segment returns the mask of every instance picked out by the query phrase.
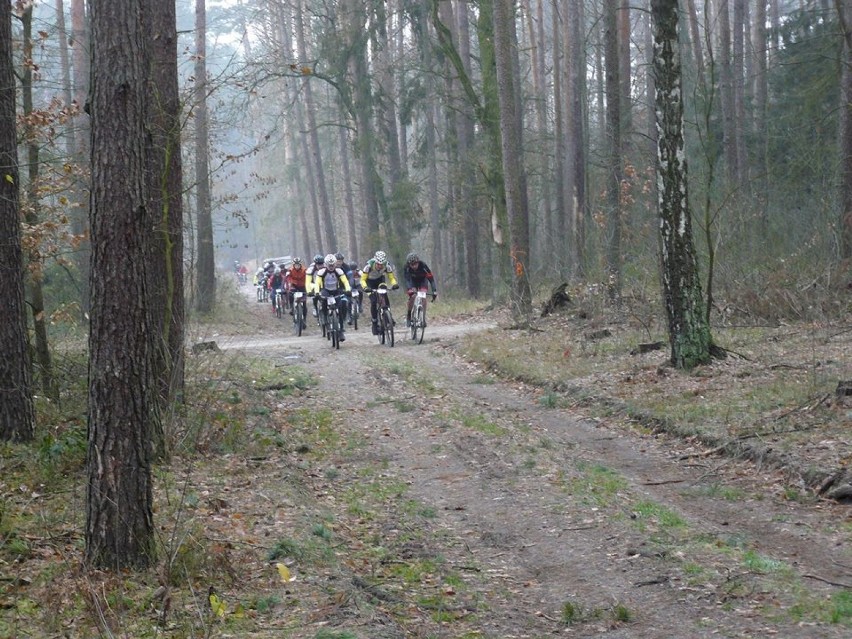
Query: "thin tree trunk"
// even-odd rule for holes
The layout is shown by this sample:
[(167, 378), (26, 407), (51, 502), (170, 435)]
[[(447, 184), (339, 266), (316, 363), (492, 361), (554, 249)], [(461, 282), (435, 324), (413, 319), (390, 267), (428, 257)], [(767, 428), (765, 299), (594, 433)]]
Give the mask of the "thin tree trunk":
[(842, 175), (840, 199), (841, 206), (839, 219), (840, 233), (840, 259), (848, 264), (852, 258), (852, 0), (842, 0), (838, 6), (843, 38), (843, 58), (841, 86), (840, 139), (841, 175)]
[(660, 136), (658, 148), (658, 181), (661, 186), (659, 193), (663, 291), (667, 316), (672, 364), (679, 368), (690, 368), (709, 361), (712, 342), (707, 317), (702, 307), (701, 286), (692, 238), (688, 193), (687, 169), (684, 151), (682, 86), (680, 51), (678, 37), (678, 0), (651, 0), (651, 9), (655, 27), (654, 52), (654, 67), (656, 86), (656, 115)]
[[(302, 94), (307, 126), (306, 135), (309, 147), (312, 168), (314, 189), (317, 195), (319, 209), (318, 210), (324, 231), (323, 242), (332, 250), (337, 251), (338, 241), (334, 222), (332, 218), (316, 120), (314, 99), (309, 77), (303, 77), (302, 82)], [(296, 3), (295, 22), (297, 49), (299, 60), (304, 63), (308, 60), (305, 29), (303, 18), (303, 5), (300, 1)]]
[[(464, 278), (468, 293), (474, 298), (478, 298), (481, 293), (480, 256), (480, 228), (483, 218), (475, 200), (474, 191), (475, 179), (473, 162), (474, 126), (475, 121), (471, 105), (460, 97), (460, 107), (458, 113), (458, 120), (460, 171), (460, 206), (464, 219), (463, 243), (461, 247), (464, 257), (465, 270)], [(464, 2), (456, 2), (456, 19), (459, 57), (466, 74), (470, 77), (471, 69), (468, 5)]]
[(502, 165), (510, 230), (510, 255), (513, 272), (513, 310), (517, 320), (525, 322), (531, 311), (531, 294), (529, 276), (529, 218), (526, 177), (521, 132), (523, 128), (523, 121), (518, 106), (519, 88), (516, 84), (516, 68), (517, 44), (512, 0), (495, 0), (493, 7), (494, 39), (494, 49), (496, 66), (501, 130)]
[[(157, 381), (162, 416), (177, 403), (182, 402), (184, 387), (184, 314), (182, 171), (181, 148), (181, 108), (178, 84), (176, 10), (173, 0), (160, 0), (155, 9), (148, 13), (149, 19), (147, 30), (157, 44), (152, 50), (151, 66), (149, 78), (149, 93), (153, 98), (150, 108), (149, 189), (152, 210), (156, 223), (146, 275), (150, 278), (149, 291), (152, 302), (149, 306), (154, 334), (154, 375)], [(167, 433), (158, 429), (154, 444), (158, 455), (167, 455)]]
[(209, 171), (209, 134), (208, 129), (206, 49), (206, 0), (195, 0), (196, 50), (195, 73), (195, 167), (197, 222), (197, 253), (196, 278), (198, 293), (196, 307), (200, 314), (210, 314), (214, 308), (216, 289), (214, 243), (213, 233), (211, 191)]
[(571, 236), (571, 241), (574, 251), (572, 272), (581, 278), (585, 276), (585, 228), (588, 203), (586, 198), (587, 116), (584, 107), (586, 99), (586, 64), (585, 43), (583, 39), (585, 16), (582, 3), (568, 3), (568, 19), (566, 27), (566, 43), (569, 53), (566, 61), (568, 89), (567, 94), (570, 98), (568, 116), (568, 147), (570, 172), (569, 213)]
[(728, 179), (731, 186), (738, 184), (738, 157), (735, 132), (735, 118), (736, 108), (733, 71), (731, 59), (731, 24), (728, 0), (720, 0), (718, 17), (719, 31), (719, 46), (718, 57), (720, 73), (720, 88), (722, 112), (722, 123), (724, 154)]
[(606, 47), (605, 57), (606, 79), (606, 141), (608, 148), (606, 187), (608, 212), (607, 241), (608, 290), (611, 300), (618, 301), (621, 294), (621, 192), (622, 172), (621, 87), (619, 77), (620, 70), (618, 44), (616, 37), (618, 0), (606, 0), (604, 7), (604, 23)]
[(19, 204), (19, 176), (17, 150), (16, 111), (16, 89), (12, 58), (11, 3), (3, 1), (0, 5), (0, 174), (6, 179), (0, 179), (0, 249), (0, 294), (4, 307), (4, 321), (0, 323), (0, 353), (4, 354), (0, 362), (0, 438), (4, 441), (32, 441), (35, 423), (27, 332), (24, 290), (24, 265)]
[(349, 257), (353, 260), (359, 255), (358, 242), (359, 235), (357, 231), (356, 215), (349, 157), (350, 151), (347, 129), (341, 125), (338, 129), (338, 137), (344, 195), (344, 209), (348, 240)]
[[(24, 118), (24, 138), (26, 142), (27, 158), (27, 174), (26, 203), (24, 210), (26, 223), (32, 228), (36, 228), (41, 223), (39, 194), (40, 172), (40, 147), (33, 124), (33, 107), (32, 20), (33, 4), (27, 4), (20, 17), (23, 26), (24, 54), (23, 68), (20, 75), (21, 79), (23, 112)], [(47, 318), (45, 309), (43, 287), (43, 273), (45, 265), (40, 250), (30, 251), (28, 274), (28, 304), (31, 310), (35, 343), (35, 360), (42, 392), (54, 401), (59, 401), (59, 392), (55, 381), (47, 331)]]
[(759, 212), (759, 217), (762, 228), (766, 229), (768, 225), (768, 155), (766, 121), (768, 97), (767, 56), (766, 4), (765, 0), (757, 0), (755, 19), (755, 49), (754, 53), (755, 61), (754, 65), (755, 73), (754, 134), (755, 143), (754, 150), (755, 157), (754, 161), (756, 173), (755, 195)]
[(746, 124), (745, 65), (745, 42), (744, 35), (746, 31), (746, 0), (734, 0), (733, 41), (732, 63), (733, 81), (734, 107), (733, 137), (735, 147), (737, 174), (737, 187), (747, 186), (747, 170), (744, 140), (745, 140), (744, 129)]
[(89, 209), (88, 193), (90, 188), (89, 161), (90, 136), (89, 116), (84, 110), (89, 88), (88, 80), (90, 71), (89, 44), (85, 11), (85, 0), (71, 0), (72, 45), (73, 97), (77, 110), (75, 118), (75, 145), (77, 153), (73, 160), (79, 166), (82, 176), (75, 192), (75, 210), (73, 228), (80, 240), (75, 259), (79, 273), (81, 313), (83, 318), (88, 318), (90, 306), (89, 275), (91, 246), (90, 248)]

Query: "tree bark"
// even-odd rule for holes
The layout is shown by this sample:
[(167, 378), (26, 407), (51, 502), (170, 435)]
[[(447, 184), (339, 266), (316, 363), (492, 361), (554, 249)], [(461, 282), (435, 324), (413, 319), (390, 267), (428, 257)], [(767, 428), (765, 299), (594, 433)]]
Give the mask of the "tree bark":
[[(41, 223), (39, 191), (40, 177), (40, 147), (33, 121), (33, 95), (32, 32), (33, 4), (27, 4), (20, 17), (23, 26), (24, 54), (23, 67), (20, 75), (21, 79), (25, 146), (27, 153), (27, 171), (25, 217), (27, 224), (35, 230)], [(35, 341), (35, 359), (39, 381), (44, 394), (57, 402), (59, 398), (59, 392), (55, 382), (47, 332), (47, 320), (44, 300), (43, 283), (44, 260), (38, 245), (29, 252), (29, 267), (27, 271), (28, 292), (27, 301), (31, 311)]]
[[(302, 96), (307, 126), (306, 135), (310, 152), (309, 156), (313, 170), (314, 185), (319, 208), (318, 213), (324, 230), (323, 239), (324, 245), (337, 252), (338, 240), (334, 222), (332, 218), (316, 120), (316, 108), (309, 76), (305, 75), (302, 79)], [(301, 0), (296, 3), (295, 22), (297, 49), (300, 63), (306, 63), (308, 56), (305, 31), (306, 27), (303, 20), (303, 5)]]
[(125, 0), (113, 3), (93, 3), (91, 14), (93, 53), (90, 102), (92, 121), (92, 186), (91, 201), (92, 255), (92, 316), (89, 338), (89, 409), (87, 469), (87, 503), (84, 559), (87, 566), (115, 570), (149, 567), (155, 560), (150, 437), (153, 398), (146, 279), (142, 273), (128, 273), (128, 265), (146, 265), (147, 245), (155, 217), (150, 214), (146, 177), (146, 104), (149, 97), (147, 79), (149, 54), (143, 22), (143, 0)]
[(209, 172), (209, 133), (207, 99), (206, 36), (206, 0), (195, 0), (195, 38), (196, 44), (194, 105), (195, 121), (195, 164), (197, 231), (197, 254), (196, 273), (197, 291), (196, 308), (200, 314), (210, 314), (214, 308), (216, 289), (214, 240), (213, 235), (211, 192)]
[(840, 203), (840, 259), (847, 262), (852, 261), (852, 0), (841, 0), (838, 6), (843, 38), (843, 59), (841, 85), (840, 134), (841, 184)]
[(521, 321), (527, 321), (531, 310), (531, 294), (529, 278), (529, 218), (527, 194), (526, 171), (524, 162), (522, 138), (523, 121), (518, 107), (519, 87), (516, 83), (516, 68), (517, 44), (512, 0), (494, 0), (494, 48), (497, 76), (501, 133), (502, 162), (510, 233), (510, 255), (513, 272), (513, 288), (512, 303), (515, 319)]
[[(152, 302), (149, 306), (153, 331), (153, 365), (162, 416), (172, 403), (182, 401), (184, 386), (184, 315), (183, 230), (181, 136), (181, 109), (178, 85), (176, 11), (173, 0), (158, 0), (153, 10), (147, 13), (148, 21), (146, 30), (156, 44), (151, 49), (151, 65), (149, 73), (149, 92), (150, 96), (148, 170), (150, 205), (155, 222), (146, 274), (149, 278), (149, 289)], [(160, 420), (154, 442), (158, 455), (166, 455), (166, 436)]]
[[(463, 252), (465, 268), (465, 283), (469, 295), (475, 299), (481, 294), (480, 255), (480, 229), (483, 219), (475, 198), (475, 180), (473, 159), (475, 132), (475, 120), (472, 106), (460, 96), (457, 131), (459, 136), (460, 182), (460, 207), (463, 217)], [(469, 78), (471, 74), (471, 62), (468, 5), (464, 2), (457, 2), (456, 7), (456, 17), (459, 57), (466, 74)]]
[(608, 277), (607, 287), (611, 301), (618, 301), (621, 294), (621, 242), (622, 228), (621, 185), (623, 173), (622, 168), (622, 131), (621, 124), (622, 108), (621, 103), (622, 89), (619, 77), (620, 71), (620, 60), (617, 35), (617, 24), (618, 0), (606, 0), (604, 7), (606, 96), (606, 142), (608, 149), (608, 157), (606, 165), (607, 221), (607, 255)]
[(90, 135), (89, 116), (84, 108), (89, 90), (88, 81), (90, 71), (89, 42), (85, 10), (85, 0), (71, 0), (72, 48), (71, 62), (73, 70), (73, 97), (79, 111), (74, 119), (76, 127), (74, 131), (76, 154), (74, 159), (83, 174), (76, 192), (76, 211), (72, 228), (79, 237), (76, 262), (78, 268), (81, 291), (81, 316), (88, 320), (90, 307), (89, 275), (91, 251), (90, 241), (88, 192), (90, 187), (89, 163)]
[(0, 350), (3, 354), (0, 364), (0, 439), (7, 441), (31, 441), (34, 436), (34, 411), (27, 334), (24, 291), (24, 267), (19, 202), (19, 180), (16, 125), (16, 88), (12, 61), (11, 2), (0, 2), (0, 238), (4, 238), (0, 245), (0, 297), (4, 305), (4, 321), (0, 323)]
[(682, 83), (678, 27), (678, 0), (651, 0), (651, 11), (655, 26), (654, 49), (654, 68), (656, 88), (656, 108), (657, 128), (660, 133), (658, 143), (658, 188), (661, 238), (663, 295), (665, 301), (672, 364), (678, 368), (690, 368), (709, 361), (712, 342), (708, 321), (702, 305), (702, 292), (693, 242), (688, 195), (687, 167), (684, 154)]

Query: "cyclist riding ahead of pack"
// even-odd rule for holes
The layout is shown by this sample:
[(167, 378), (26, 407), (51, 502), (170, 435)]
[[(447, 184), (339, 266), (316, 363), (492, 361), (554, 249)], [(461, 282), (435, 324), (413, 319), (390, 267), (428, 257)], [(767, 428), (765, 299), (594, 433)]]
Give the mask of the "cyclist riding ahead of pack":
[[(393, 267), (388, 261), (387, 254), (383, 251), (377, 251), (374, 256), (365, 265), (362, 270), (361, 277), (361, 283), (363, 288), (369, 292), (377, 288), (380, 284), (385, 283), (385, 277), (395, 291), (399, 286), (395, 276)], [(377, 300), (375, 294), (370, 294), (370, 308), (372, 324), (372, 335), (378, 335), (377, 310)]]
[(336, 266), (336, 257), (333, 253), (325, 257), (323, 267), (316, 272), (314, 278), (314, 290), (317, 297), (325, 299), (331, 296), (337, 297), (341, 323), (339, 341), (345, 341), (344, 326), (347, 317), (348, 301), (346, 294), (351, 291), (351, 287), (344, 271)]
[(403, 279), (407, 292), (408, 298), (406, 326), (410, 324), (412, 309), (415, 295), (419, 289), (426, 288), (427, 282), (431, 290), (433, 302), (437, 296), (437, 290), (432, 271), (426, 263), (422, 261), (417, 253), (411, 251), (406, 258), (406, 264), (403, 271)]

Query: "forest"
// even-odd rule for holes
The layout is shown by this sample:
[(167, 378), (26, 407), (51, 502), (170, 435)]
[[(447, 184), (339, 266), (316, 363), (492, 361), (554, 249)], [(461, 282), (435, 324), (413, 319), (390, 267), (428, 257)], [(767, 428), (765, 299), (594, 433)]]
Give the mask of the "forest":
[(562, 282), (574, 291), (603, 290), (613, 308), (653, 298), (667, 311), (672, 364), (689, 369), (714, 355), (711, 321), (773, 322), (835, 318), (848, 314), (852, 255), (852, 32), (848, 2), (617, 1), (283, 0), (131, 0), (112, 7), (80, 0), (13, 1), (2, 12), (0, 100), (3, 246), (0, 288), (11, 318), (0, 330), (6, 361), (1, 377), (0, 432), (4, 440), (31, 441), (37, 416), (32, 393), (59, 398), (51, 351), (57, 340), (88, 338), (88, 432), (86, 562), (101, 566), (145, 566), (152, 556), (151, 461), (170, 454), (164, 416), (183, 395), (186, 323), (215, 313), (219, 283), (229, 279), (234, 260), (254, 265), (271, 256), (342, 252), (356, 264), (385, 249), (396, 263), (412, 248), (427, 258), (445, 291), (460, 297), (506, 301), (522, 325)]

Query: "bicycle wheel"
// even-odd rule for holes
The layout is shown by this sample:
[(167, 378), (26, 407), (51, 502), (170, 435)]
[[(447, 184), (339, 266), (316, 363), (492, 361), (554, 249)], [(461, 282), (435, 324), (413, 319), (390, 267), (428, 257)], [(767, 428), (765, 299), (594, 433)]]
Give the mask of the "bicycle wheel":
[(297, 336), (301, 336), (304, 326), (303, 306), (299, 301), (294, 304), (293, 318), (294, 324), (294, 331)]
[(330, 318), (331, 322), (330, 327), (331, 343), (333, 349), (340, 349), (340, 334), (341, 330), (339, 310), (335, 309), (331, 314)]
[(410, 338), (415, 341), (418, 340), (419, 326), (416, 320), (420, 306), (419, 302), (415, 301), (410, 313), (409, 324)]
[(390, 347), (394, 347), (395, 340), (393, 320), (390, 309), (382, 309), (382, 322), (384, 326), (383, 334), (384, 336), (383, 342)]
[(416, 307), (413, 320), (413, 324), (416, 328), (414, 338), (420, 345), (422, 343), (425, 331), (425, 307), (421, 304)]
[(282, 307), (280, 298), (280, 294), (276, 296), (275, 305), (275, 309), (276, 317), (279, 319), (283, 318), (282, 317)]

